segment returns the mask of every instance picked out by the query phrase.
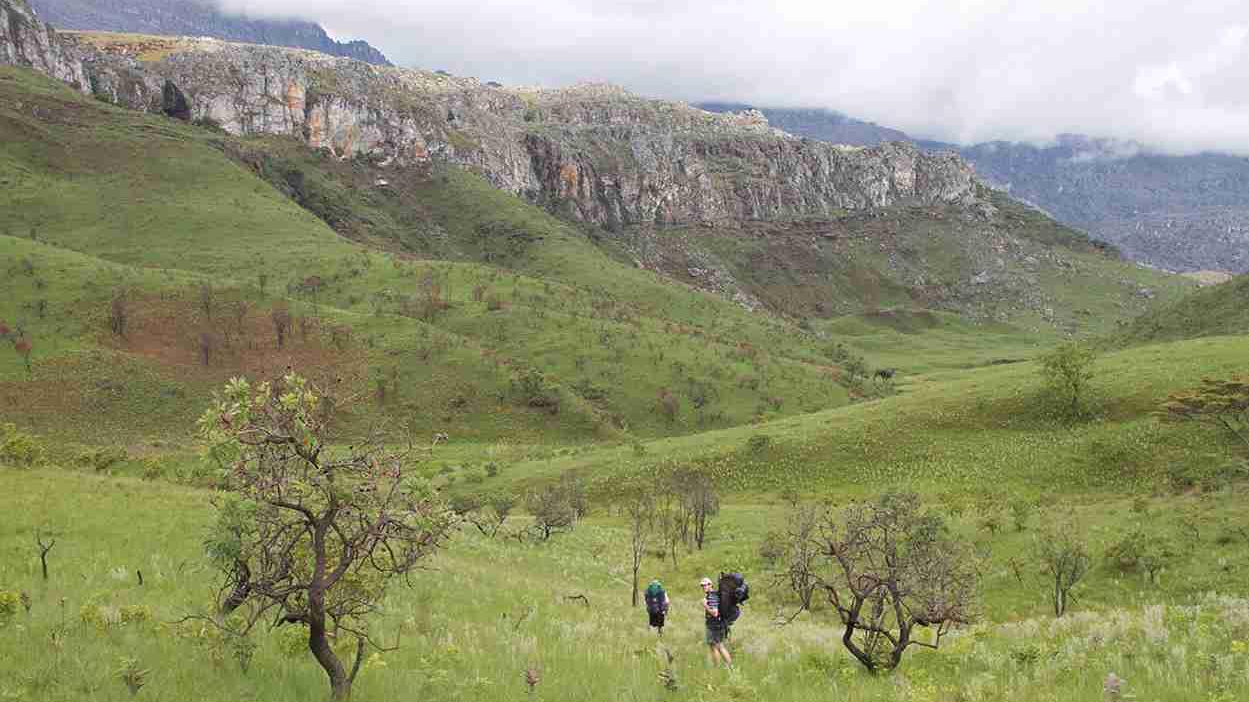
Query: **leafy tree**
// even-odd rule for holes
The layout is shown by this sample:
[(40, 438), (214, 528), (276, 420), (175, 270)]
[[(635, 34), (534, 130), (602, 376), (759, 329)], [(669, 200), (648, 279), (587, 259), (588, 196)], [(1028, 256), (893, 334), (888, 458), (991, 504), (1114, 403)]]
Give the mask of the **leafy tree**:
[(1249, 376), (1240, 375), (1225, 379), (1204, 378), (1200, 386), (1193, 389), (1172, 393), (1162, 406), (1163, 417), (1171, 421), (1208, 423), (1222, 428), (1249, 448)]
[(566, 490), (559, 485), (547, 485), (530, 492), (526, 498), (526, 508), (533, 517), (535, 529), (542, 541), (549, 540), (553, 534), (574, 529), (577, 517), (575, 509)]
[[(853, 504), (839, 516), (829, 507), (820, 515), (818, 527), (806, 532), (810, 545), (793, 548), (814, 550), (812, 567), (802, 577), (811, 578), (836, 611), (843, 627), (842, 644), (869, 672), (896, 669), (908, 647), (916, 646), (937, 649), (943, 636), (955, 626), (972, 622), (979, 583), (978, 564), (971, 550), (951, 536), (940, 516), (923, 509), (917, 494), (888, 493), (874, 501)], [(931, 642), (915, 637), (921, 627), (934, 630)]]
[[(390, 579), (407, 574), (445, 542), (457, 522), (454, 516), (434, 495), (427, 482), (409, 473), (409, 456), (385, 452), (380, 434), (343, 449), (328, 446), (319, 393), (305, 379), (290, 373), (279, 383), (253, 386), (243, 379), (232, 379), (200, 421), (201, 434), (209, 443), (211, 454), (226, 468), (225, 497), (216, 501), (218, 520), (205, 545), (213, 563), (224, 574), (222, 610), (235, 613), (227, 621), (235, 634), (244, 635), (263, 620), (307, 627), (309, 651), (327, 675), (333, 700), (347, 700), (368, 646), (380, 649), (368, 627), (368, 618), (383, 598)], [(349, 671), (330, 642), (351, 635), (356, 640), (355, 658)]]
[(1087, 400), (1089, 385), (1094, 376), (1093, 367), (1097, 357), (1095, 350), (1079, 342), (1071, 341), (1060, 345), (1040, 357), (1040, 373), (1051, 390), (1061, 400), (1064, 414), (1070, 419), (1079, 419), (1086, 413), (1082, 406)]
[(1110, 564), (1124, 571), (1136, 570), (1144, 573), (1151, 584), (1156, 584), (1159, 573), (1184, 558), (1187, 551), (1169, 533), (1153, 522), (1142, 522), (1129, 531), (1107, 549), (1106, 558)]

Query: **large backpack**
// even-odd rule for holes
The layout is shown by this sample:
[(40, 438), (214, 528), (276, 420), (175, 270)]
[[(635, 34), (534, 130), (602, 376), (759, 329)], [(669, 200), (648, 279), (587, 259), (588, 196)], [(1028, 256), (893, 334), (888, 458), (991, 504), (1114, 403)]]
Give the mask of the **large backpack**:
[(644, 594), (646, 606), (648, 614), (658, 614), (664, 612), (664, 605), (666, 598), (666, 594), (661, 583), (657, 580), (651, 582), (648, 586)]
[(721, 573), (718, 587), (720, 602), (721, 619), (730, 625), (737, 620), (741, 614), (740, 605), (749, 599), (749, 587), (742, 574), (738, 572)]

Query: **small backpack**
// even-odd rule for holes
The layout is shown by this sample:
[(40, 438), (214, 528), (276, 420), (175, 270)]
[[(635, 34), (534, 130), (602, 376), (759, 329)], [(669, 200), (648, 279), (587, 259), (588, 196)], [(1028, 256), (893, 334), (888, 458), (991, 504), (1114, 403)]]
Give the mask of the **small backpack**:
[(658, 614), (663, 612), (666, 599), (666, 593), (661, 583), (657, 580), (650, 583), (645, 592), (645, 596), (646, 607), (649, 614)]

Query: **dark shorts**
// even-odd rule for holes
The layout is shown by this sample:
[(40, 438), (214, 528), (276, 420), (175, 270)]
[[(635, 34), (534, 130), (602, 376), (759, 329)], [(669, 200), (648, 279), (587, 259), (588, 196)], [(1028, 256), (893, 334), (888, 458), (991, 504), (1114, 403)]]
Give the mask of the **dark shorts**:
[(648, 613), (650, 627), (659, 628), (663, 628), (665, 622), (666, 614), (662, 612), (656, 613)]
[(706, 620), (705, 642), (709, 645), (714, 645), (722, 643), (727, 638), (728, 628), (724, 622), (716, 620)]

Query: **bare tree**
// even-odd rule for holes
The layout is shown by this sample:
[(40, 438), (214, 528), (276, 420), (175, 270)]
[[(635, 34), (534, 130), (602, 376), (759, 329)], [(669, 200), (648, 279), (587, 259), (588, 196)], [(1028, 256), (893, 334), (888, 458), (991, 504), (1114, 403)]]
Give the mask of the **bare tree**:
[(631, 606), (637, 607), (639, 603), (639, 570), (652, 530), (655, 514), (655, 504), (654, 499), (647, 485), (637, 482), (626, 487), (616, 498), (627, 519), (630, 531), (632, 578)]
[[(813, 539), (819, 562), (812, 572), (817, 586), (835, 609), (844, 628), (842, 644), (870, 672), (898, 667), (907, 648), (917, 646), (935, 649), (952, 627), (972, 622), (979, 581), (977, 564), (970, 550), (950, 536), (941, 517), (923, 509), (917, 495), (890, 493), (870, 502), (852, 504), (839, 518), (830, 508), (824, 511)], [(916, 639), (917, 628), (933, 629), (932, 641)]]
[(670, 480), (662, 485), (655, 496), (655, 514), (654, 519), (656, 535), (662, 543), (664, 550), (671, 559), (674, 570), (678, 566), (679, 551), (688, 530), (685, 523), (686, 513), (681, 504), (679, 496), (672, 488)]
[[(280, 393), (266, 382), (254, 387), (242, 379), (231, 380), (200, 421), (201, 434), (228, 468), (225, 499), (218, 501), (218, 523), (206, 545), (212, 561), (224, 574), (223, 592), (236, 612), (246, 611), (237, 634), (243, 635), (262, 621), (307, 626), (309, 651), (328, 676), (333, 700), (347, 700), (368, 646), (382, 649), (368, 628), (367, 619), (384, 596), (387, 583), (396, 576), (404, 576), (443, 544), (456, 524), (454, 516), (435, 496), (427, 482), (409, 473), (410, 455), (388, 453), (379, 433), (344, 449), (330, 447), (319, 411), (320, 395), (305, 379), (291, 373), (282, 380)], [(356, 640), (355, 658), (349, 671), (330, 642), (350, 635)]]
[(273, 308), (270, 315), (274, 330), (276, 339), (276, 345), (279, 350), (283, 348), (290, 331), (292, 320), (289, 310), (284, 306), (279, 305)]
[(696, 469), (683, 469), (676, 472), (673, 477), (673, 485), (679, 494), (687, 519), (688, 538), (698, 550), (702, 549), (706, 535), (706, 529), (710, 520), (719, 514), (719, 498), (713, 481), (710, 475)]
[(125, 339), (127, 334), (129, 318), (129, 304), (127, 292), (124, 290), (119, 290), (114, 296), (111, 302), (110, 307), (109, 327), (112, 332), (120, 338)]
[(201, 362), (205, 366), (210, 366), (217, 346), (217, 337), (212, 331), (202, 331), (197, 338), (197, 347)]
[(48, 568), (47, 561), (48, 555), (52, 549), (56, 544), (56, 540), (52, 539), (45, 541), (44, 536), (41, 530), (37, 530), (35, 540), (40, 553), (39, 555), (41, 564), (42, 580), (48, 580)]
[(785, 528), (782, 532), (773, 535), (776, 560), (779, 566), (776, 573), (776, 583), (793, 592), (799, 601), (799, 612), (810, 609), (819, 581), (816, 570), (820, 562), (819, 542), (817, 536), (825, 510), (819, 505), (795, 500), (791, 503)]
[(1063, 617), (1070, 603), (1072, 590), (1087, 573), (1091, 564), (1091, 558), (1084, 543), (1078, 536), (1079, 531), (1073, 520), (1066, 518), (1047, 522), (1034, 542), (1033, 554), (1052, 586), (1051, 597), (1056, 617)]
[(213, 318), (216, 306), (215, 292), (210, 282), (203, 282), (199, 289), (199, 294), (200, 306), (206, 317), (210, 320)]

